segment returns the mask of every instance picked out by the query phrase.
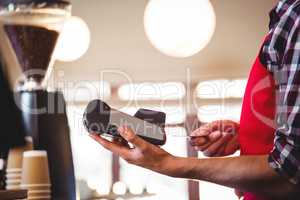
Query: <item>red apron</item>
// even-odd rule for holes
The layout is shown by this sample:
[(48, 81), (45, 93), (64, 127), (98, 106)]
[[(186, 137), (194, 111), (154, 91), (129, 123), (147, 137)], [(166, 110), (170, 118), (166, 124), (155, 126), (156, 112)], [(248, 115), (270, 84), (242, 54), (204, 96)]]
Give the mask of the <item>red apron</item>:
[[(276, 106), (275, 90), (275, 86), (273, 76), (261, 62), (258, 56), (254, 64), (250, 73), (243, 101), (243, 104), (240, 122), (240, 126), (239, 139), (241, 150), (241, 155), (258, 155), (269, 154), (273, 147), (274, 141), (274, 135), (275, 131), (274, 126)], [(245, 200), (266, 200), (268, 199), (249, 193), (245, 193)]]

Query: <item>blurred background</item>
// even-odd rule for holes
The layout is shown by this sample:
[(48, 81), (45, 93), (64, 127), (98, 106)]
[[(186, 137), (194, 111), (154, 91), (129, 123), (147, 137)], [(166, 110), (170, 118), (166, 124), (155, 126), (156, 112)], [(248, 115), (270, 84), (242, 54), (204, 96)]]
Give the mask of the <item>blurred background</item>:
[[(58, 56), (61, 61), (56, 61), (50, 85), (63, 89), (67, 101), (69, 122), (72, 132), (72, 143), (76, 176), (80, 193), (83, 198), (92, 195), (108, 196), (113, 194), (125, 198), (124, 193), (133, 195), (133, 199), (158, 200), (164, 199), (183, 200), (235, 199), (234, 190), (207, 183), (170, 178), (129, 164), (104, 149), (90, 139), (82, 125), (82, 113), (87, 103), (94, 98), (104, 99), (108, 104), (127, 113), (133, 114), (140, 108), (148, 108), (167, 112), (167, 143), (163, 148), (176, 156), (203, 156), (190, 149), (185, 136), (202, 123), (224, 118), (239, 121), (242, 100), (247, 78), (251, 65), (259, 50), (260, 44), (268, 30), (269, 12), (279, 0), (253, 0), (249, 1), (239, 0), (200, 0), (204, 9), (199, 17), (193, 4), (180, 11), (175, 2), (169, 1), (160, 4), (159, 1), (135, 0), (72, 0), (74, 18), (66, 25), (60, 52)], [(167, 21), (176, 21), (175, 25)], [(156, 19), (159, 23), (153, 23)]]

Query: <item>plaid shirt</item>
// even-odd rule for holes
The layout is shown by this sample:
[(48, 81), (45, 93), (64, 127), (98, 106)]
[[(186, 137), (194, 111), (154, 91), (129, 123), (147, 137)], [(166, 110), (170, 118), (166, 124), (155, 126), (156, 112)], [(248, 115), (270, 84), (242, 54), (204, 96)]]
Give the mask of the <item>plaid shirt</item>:
[(274, 147), (269, 157), (269, 165), (281, 175), (288, 178), (293, 184), (300, 184), (300, 0), (280, 0), (277, 6), (270, 12), (270, 30), (263, 45), (260, 55), (260, 59), (263, 63), (273, 75), (276, 85), (277, 102), (276, 117), (276, 129)]

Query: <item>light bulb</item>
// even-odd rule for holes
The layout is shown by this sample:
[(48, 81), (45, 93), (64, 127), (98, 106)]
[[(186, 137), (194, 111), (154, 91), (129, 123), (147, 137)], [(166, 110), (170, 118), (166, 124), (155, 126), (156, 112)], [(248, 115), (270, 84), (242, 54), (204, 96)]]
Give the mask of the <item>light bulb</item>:
[(96, 190), (97, 189), (99, 184), (98, 180), (93, 177), (92, 177), (87, 180), (87, 184), (90, 189)]
[(113, 188), (112, 189), (114, 194), (121, 195), (122, 195), (126, 194), (127, 188), (125, 183), (121, 182), (117, 182), (113, 184)]
[(98, 187), (96, 190), (97, 194), (100, 195), (108, 195), (110, 192), (110, 188), (108, 187)]
[(130, 193), (135, 195), (139, 195), (143, 193), (145, 188), (142, 184), (133, 184), (129, 186), (129, 189)]
[(60, 35), (57, 46), (55, 52), (55, 58), (61, 61), (68, 62), (74, 61), (78, 59), (84, 55), (88, 49), (90, 44), (90, 32), (88, 27), (86, 23), (82, 19), (78, 17), (73, 16), (66, 20), (66, 21), (63, 27), (63, 29)]
[(144, 16), (144, 25), (146, 34), (153, 46), (166, 55), (174, 57), (188, 57), (194, 55), (203, 49), (208, 44), (212, 37), (215, 30), (216, 18), (213, 8), (209, 0), (150, 0), (146, 8)]

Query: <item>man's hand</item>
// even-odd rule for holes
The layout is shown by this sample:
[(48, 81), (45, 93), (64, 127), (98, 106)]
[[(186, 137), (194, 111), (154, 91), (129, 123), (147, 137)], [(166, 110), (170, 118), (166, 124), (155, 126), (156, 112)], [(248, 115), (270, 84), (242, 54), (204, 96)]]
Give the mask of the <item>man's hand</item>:
[(171, 175), (171, 169), (170, 164), (171, 166), (172, 161), (175, 157), (158, 147), (147, 142), (132, 132), (132, 130), (126, 127), (120, 127), (118, 130), (121, 136), (129, 143), (133, 145), (133, 148), (130, 148), (129, 145), (125, 145), (118, 142), (111, 142), (106, 140), (98, 135), (92, 134), (91, 137), (108, 150), (118, 155), (128, 162), (128, 163), (136, 165), (167, 175)]
[(206, 124), (193, 132), (191, 136), (190, 144), (198, 151), (203, 151), (204, 155), (209, 157), (226, 156), (230, 155), (236, 152), (239, 148), (238, 135), (239, 125), (235, 122), (227, 120), (222, 120)]
[(119, 155), (130, 163), (136, 165), (170, 176), (180, 178), (196, 179), (214, 183), (229, 187), (236, 188), (241, 191), (247, 191), (251, 192), (274, 199), (290, 199), (289, 196), (298, 197), (293, 199), (298, 199), (299, 195), (299, 187), (290, 183), (284, 178), (279, 176), (268, 164), (268, 155), (231, 157), (223, 158), (200, 159), (198, 158), (185, 158), (175, 157), (160, 148), (149, 143), (140, 138), (127, 128), (120, 128), (119, 131), (122, 137), (127, 141), (133, 145), (133, 148), (118, 142), (110, 142), (96, 135), (90, 135), (98, 142), (107, 149)]

